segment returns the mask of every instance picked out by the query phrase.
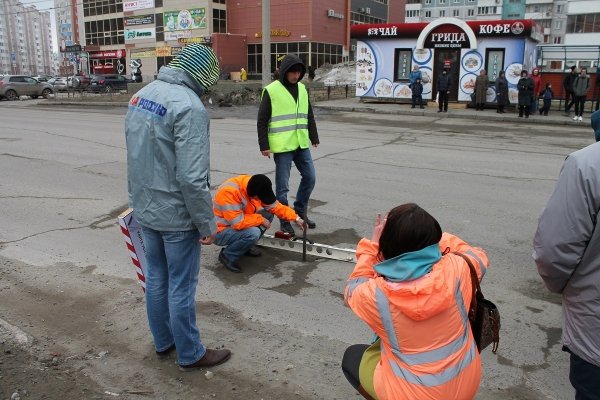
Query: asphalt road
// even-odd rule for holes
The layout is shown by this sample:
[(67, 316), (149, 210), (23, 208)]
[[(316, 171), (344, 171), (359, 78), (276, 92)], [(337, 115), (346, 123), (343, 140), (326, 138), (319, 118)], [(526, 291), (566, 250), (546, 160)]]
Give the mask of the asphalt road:
[[(593, 137), (589, 127), (541, 126), (475, 121), (467, 119), (317, 112), (321, 144), (313, 153), (317, 172), (317, 184), (311, 200), (310, 215), (318, 227), (310, 233), (314, 241), (342, 247), (353, 247), (361, 237), (370, 235), (374, 216), (404, 202), (416, 202), (437, 217), (443, 229), (487, 250), (492, 264), (483, 283), (484, 294), (498, 304), (503, 318), (499, 353), (483, 352), (484, 374), (479, 399), (573, 399), (573, 392), (568, 381), (568, 358), (560, 346), (560, 297), (549, 295), (539, 278), (530, 253), (537, 217), (550, 193), (566, 154), (592, 143)], [(94, 275), (127, 279), (134, 286), (134, 272), (115, 219), (127, 204), (125, 150), (123, 127), (125, 108), (63, 108), (4, 102), (0, 103), (0, 257), (45, 270), (67, 263), (83, 269), (94, 266)], [(342, 354), (331, 354), (331, 349), (368, 341), (372, 334), (343, 304), (341, 295), (352, 264), (314, 258), (303, 264), (298, 254), (267, 250), (264, 258), (243, 261), (244, 274), (235, 276), (217, 265), (217, 246), (204, 247), (202, 277), (197, 296), (201, 300), (226, 305), (244, 318), (279, 328), (277, 335), (292, 334), (324, 341), (309, 357), (338, 360)], [(213, 188), (231, 176), (243, 173), (264, 173), (273, 176), (274, 163), (259, 154), (255, 130), (255, 106), (223, 109), (211, 108), (211, 171)], [(326, 399), (354, 397), (337, 365), (329, 365), (330, 373), (306, 372), (302, 379), (311, 379), (321, 391)], [(292, 173), (291, 187), (297, 187), (298, 174)], [(240, 345), (249, 338), (239, 335)], [(281, 353), (285, 359), (285, 341)]]

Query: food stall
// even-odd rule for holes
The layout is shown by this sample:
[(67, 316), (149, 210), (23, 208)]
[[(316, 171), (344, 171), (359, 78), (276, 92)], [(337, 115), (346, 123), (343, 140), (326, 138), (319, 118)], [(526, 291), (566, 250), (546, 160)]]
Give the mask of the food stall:
[(396, 101), (407, 101), (411, 99), (411, 90), (409, 86), (409, 76), (414, 64), (418, 66), (423, 78), (423, 98), (427, 100), (435, 99), (437, 77), (445, 67), (452, 78), (452, 84), (449, 101), (469, 102), (474, 91), (475, 79), (483, 68), (487, 71), (491, 83), (487, 95), (487, 102), (494, 103), (496, 96), (493, 83), (503, 69), (509, 83), (509, 98), (511, 103), (517, 103), (518, 92), (516, 87), (522, 68), (531, 71), (537, 59), (536, 45), (542, 38), (542, 29), (533, 20), (499, 20), (487, 21), (481, 20), (465, 21), (454, 18), (440, 18), (430, 23), (408, 23), (365, 25), (354, 25), (351, 29), (351, 37), (357, 39), (356, 50), (356, 95), (363, 100)]

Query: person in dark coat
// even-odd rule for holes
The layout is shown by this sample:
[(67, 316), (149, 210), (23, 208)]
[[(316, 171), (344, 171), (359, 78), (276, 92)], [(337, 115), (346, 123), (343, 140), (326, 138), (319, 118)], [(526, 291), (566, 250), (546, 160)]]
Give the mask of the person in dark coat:
[(570, 110), (573, 105), (575, 101), (575, 97), (573, 89), (573, 83), (575, 79), (578, 75), (576, 68), (576, 66), (572, 66), (569, 74), (567, 74), (563, 81), (563, 86), (565, 94), (565, 113), (569, 114)]
[(499, 75), (495, 82), (495, 86), (497, 97), (496, 95), (497, 107), (497, 113), (505, 113), (504, 107), (509, 104), (508, 82), (505, 76), (505, 71), (500, 71)]
[(447, 112), (448, 108), (448, 95), (449, 95), (452, 83), (452, 79), (448, 72), (448, 68), (444, 68), (439, 76), (438, 76), (436, 84), (438, 93), (438, 100), (439, 108), (438, 112)]
[(487, 91), (489, 84), (489, 78), (485, 69), (481, 69), (479, 77), (478, 75), (475, 82), (475, 98), (476, 110), (483, 110), (486, 102), (486, 97)]
[(550, 82), (546, 83), (546, 84), (544, 89), (540, 95), (541, 98), (542, 96), (543, 102), (543, 107), (539, 109), (540, 116), (541, 115), (547, 116), (548, 114), (549, 108), (550, 110), (552, 100), (554, 96), (551, 83)]
[(422, 110), (424, 108), (423, 103), (422, 94), (423, 90), (423, 86), (420, 79), (417, 78), (415, 82), (411, 84), (412, 94), (412, 107), (410, 108), (416, 108), (414, 107), (418, 104)]
[(534, 93), (534, 83), (532, 79), (528, 76), (528, 72), (525, 70), (521, 70), (521, 77), (518, 82), (517, 86), (518, 90), (518, 95), (519, 117), (523, 117), (524, 113), (526, 118), (529, 118), (530, 112), (530, 108)]

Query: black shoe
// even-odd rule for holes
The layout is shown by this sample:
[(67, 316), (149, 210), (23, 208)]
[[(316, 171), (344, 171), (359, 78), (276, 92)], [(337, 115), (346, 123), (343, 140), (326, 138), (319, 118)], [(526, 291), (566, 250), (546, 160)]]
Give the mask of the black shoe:
[(175, 349), (175, 345), (174, 344), (162, 351), (156, 351), (157, 356), (161, 357), (165, 357), (172, 353)]
[(441, 109), (436, 112), (440, 113), (442, 112), (442, 111)]
[(411, 106), (412, 109), (416, 108), (414, 107), (416, 106)]
[(256, 246), (252, 246), (246, 251), (245, 255), (252, 257), (258, 257), (262, 255), (262, 253)]
[(211, 349), (207, 349), (204, 356), (199, 360), (192, 364), (188, 365), (179, 365), (179, 369), (182, 371), (190, 371), (201, 368), (217, 366), (225, 362), (230, 358), (231, 354), (230, 350), (225, 349), (215, 350)]
[(295, 211), (306, 223), (309, 229), (315, 229), (316, 227), (316, 223), (308, 218), (308, 216), (304, 216), (307, 218), (304, 218), (303, 213), (299, 213), (301, 212), (295, 210)]
[(445, 112), (447, 112), (447, 110), (442, 111)]
[(223, 249), (222, 249), (218, 257), (219, 261), (230, 271), (236, 273), (240, 273), (242, 272), (240, 267), (236, 262), (228, 260), (224, 255), (223, 253)]
[(420, 109), (424, 109), (423, 105), (422, 107), (421, 105)]
[(292, 235), (293, 236), (295, 236), (295, 232), (290, 222), (288, 221), (281, 221), (280, 226), (280, 230), (286, 233), (288, 233)]

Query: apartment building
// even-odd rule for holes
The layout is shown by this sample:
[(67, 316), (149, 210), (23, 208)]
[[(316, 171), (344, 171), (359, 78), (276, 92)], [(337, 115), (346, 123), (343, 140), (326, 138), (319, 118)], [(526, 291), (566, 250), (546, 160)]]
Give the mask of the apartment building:
[(31, 75), (54, 74), (54, 65), (52, 51), (52, 38), (50, 13), (46, 11), (40, 12), (33, 6), (26, 6), (17, 0), (5, 0), (0, 3), (0, 74), (26, 74)]

